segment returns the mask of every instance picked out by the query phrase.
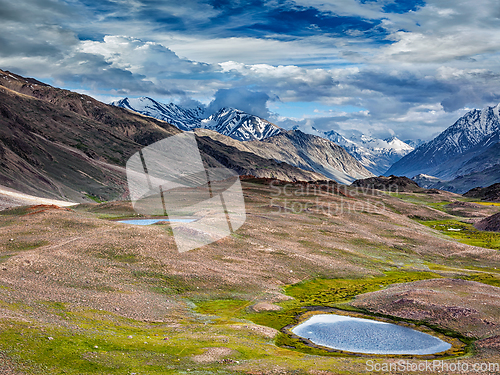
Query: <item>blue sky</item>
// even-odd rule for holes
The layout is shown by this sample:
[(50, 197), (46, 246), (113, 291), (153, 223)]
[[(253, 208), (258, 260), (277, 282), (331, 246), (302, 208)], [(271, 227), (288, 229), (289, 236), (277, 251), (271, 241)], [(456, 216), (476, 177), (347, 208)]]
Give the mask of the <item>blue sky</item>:
[(173, 102), (188, 106), (202, 104), (213, 110), (225, 105), (236, 106), (287, 128), (296, 125), (309, 132), (314, 128), (350, 133), (352, 129), (383, 138), (393, 134), (403, 139), (429, 139), (450, 125), (469, 109), (498, 104), (500, 97), (500, 3), (493, 0), (464, 1), (424, 0), (270, 0), (186, 0), (182, 1), (138, 0), (0, 0), (0, 68), (40, 79), (54, 85), (88, 94), (106, 102), (123, 97), (149, 96), (163, 102)]

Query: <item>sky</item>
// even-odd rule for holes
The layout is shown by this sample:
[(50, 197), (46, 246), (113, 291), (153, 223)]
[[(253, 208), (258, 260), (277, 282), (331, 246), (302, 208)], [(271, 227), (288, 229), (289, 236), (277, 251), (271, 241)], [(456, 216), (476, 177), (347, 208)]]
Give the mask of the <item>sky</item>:
[(188, 107), (202, 105), (213, 111), (225, 106), (235, 107), (267, 119), (287, 129), (297, 125), (306, 132), (335, 130), (345, 135), (359, 132), (382, 138), (394, 135), (402, 139), (431, 139), (471, 109), (495, 105), (500, 102), (500, 3), (496, 0), (269, 0), (194, 0), (172, 1), (149, 0), (0, 0), (0, 69), (36, 78), (49, 84), (87, 94), (105, 102), (125, 97), (147, 96), (164, 103), (172, 102)]

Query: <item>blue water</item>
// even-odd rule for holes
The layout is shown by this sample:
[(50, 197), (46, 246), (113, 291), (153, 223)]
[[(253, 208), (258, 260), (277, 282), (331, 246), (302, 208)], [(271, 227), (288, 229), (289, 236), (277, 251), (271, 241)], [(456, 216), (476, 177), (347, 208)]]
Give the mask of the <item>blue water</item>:
[(164, 218), (160, 219), (137, 219), (123, 220), (119, 220), (118, 222), (127, 224), (138, 225), (151, 225), (160, 222), (176, 222), (187, 223), (195, 221), (195, 219), (167, 219)]
[(312, 317), (292, 329), (293, 333), (301, 337), (306, 338), (315, 344), (339, 350), (359, 353), (374, 354), (406, 354), (421, 355), (438, 353), (449, 349), (452, 345), (434, 336), (399, 325), (371, 320), (331, 314), (319, 314)]

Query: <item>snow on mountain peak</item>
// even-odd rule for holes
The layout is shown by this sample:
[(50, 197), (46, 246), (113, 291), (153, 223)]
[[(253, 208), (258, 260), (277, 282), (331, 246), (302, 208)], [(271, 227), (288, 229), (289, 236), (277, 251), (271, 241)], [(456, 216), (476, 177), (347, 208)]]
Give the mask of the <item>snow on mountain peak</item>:
[(337, 144), (342, 146), (366, 168), (371, 172), (377, 175), (381, 175), (394, 163), (410, 152), (415, 148), (400, 140), (396, 137), (392, 137), (384, 140), (375, 138), (365, 134), (358, 135), (354, 134), (350, 136), (346, 137), (334, 131), (330, 131), (322, 134), (322, 136)]
[(182, 130), (187, 131), (197, 128), (203, 128), (213, 130), (225, 135), (241, 141), (260, 140), (277, 134), (282, 131), (279, 127), (263, 119), (234, 108), (222, 108), (207, 118), (204, 117), (205, 109), (201, 107), (190, 109), (184, 108), (172, 103), (166, 104), (160, 103), (148, 97), (132, 99), (126, 98), (110, 104), (132, 110), (139, 113), (165, 121), (177, 127)]
[(470, 111), (463, 116), (432, 140), (422, 145), (391, 167), (387, 174), (405, 175), (409, 176), (421, 173), (429, 174), (444, 179), (453, 179), (462, 166), (475, 156), (480, 154), (499, 141), (500, 137), (500, 118), (499, 114), (500, 104), (493, 107), (487, 107), (480, 110), (476, 109)]

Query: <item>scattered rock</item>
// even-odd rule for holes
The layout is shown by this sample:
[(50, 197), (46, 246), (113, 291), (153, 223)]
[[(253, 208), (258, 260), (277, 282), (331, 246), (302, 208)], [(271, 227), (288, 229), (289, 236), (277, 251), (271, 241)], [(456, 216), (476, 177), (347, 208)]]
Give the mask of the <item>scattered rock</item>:
[(489, 231), (500, 232), (500, 213), (496, 214), (488, 217), (478, 222), (474, 225), (477, 229), (485, 231)]
[(221, 363), (221, 361), (225, 359), (221, 357), (237, 354), (234, 350), (226, 347), (213, 347), (209, 348), (204, 348), (207, 350), (203, 354), (194, 356), (192, 358), (194, 361), (200, 363), (217, 362)]
[(271, 303), (265, 302), (260, 302), (252, 306), (252, 308), (255, 312), (268, 311), (278, 311), (282, 309), (280, 306)]

